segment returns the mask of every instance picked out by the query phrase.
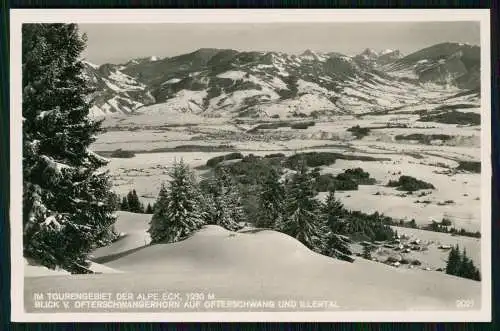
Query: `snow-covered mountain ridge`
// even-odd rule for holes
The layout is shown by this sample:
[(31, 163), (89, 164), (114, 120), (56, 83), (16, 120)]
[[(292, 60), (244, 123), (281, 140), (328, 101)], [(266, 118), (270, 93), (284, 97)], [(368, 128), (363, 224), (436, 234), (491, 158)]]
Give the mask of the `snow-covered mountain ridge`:
[(97, 66), (88, 62), (84, 62), (84, 77), (94, 91), (88, 98), (92, 106), (91, 111), (91, 115), (96, 117), (114, 114), (127, 114), (131, 113), (143, 105), (154, 103), (154, 99), (148, 86), (139, 82), (134, 78), (122, 72), (120, 67), (108, 64)]
[[(95, 90), (91, 98), (93, 116), (102, 116), (140, 112), (187, 112), (211, 116), (290, 117), (294, 116), (305, 117), (313, 115), (358, 114), (388, 110), (436, 98), (444, 98), (468, 90), (479, 90), (479, 46), (454, 43), (444, 43), (429, 47), (405, 56), (396, 50), (383, 50), (379, 52), (368, 49), (355, 56), (347, 56), (336, 52), (320, 53), (308, 50), (299, 55), (293, 55), (277, 52), (243, 52), (227, 49), (200, 49), (191, 53), (169, 58), (152, 57), (132, 60), (122, 65), (107, 64), (99, 66), (85, 63), (85, 76)], [(154, 103), (154, 107), (143, 107)]]

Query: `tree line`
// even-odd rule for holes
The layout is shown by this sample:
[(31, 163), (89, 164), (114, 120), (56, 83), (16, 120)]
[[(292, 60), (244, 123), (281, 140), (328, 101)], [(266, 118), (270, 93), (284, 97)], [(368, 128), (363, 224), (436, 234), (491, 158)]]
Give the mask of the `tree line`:
[(153, 212), (154, 206), (149, 203), (146, 206), (140, 201), (135, 189), (133, 189), (128, 192), (128, 194), (122, 198), (117, 208), (122, 211), (126, 211), (134, 213), (141, 213), (152, 214)]
[(472, 260), (467, 256), (465, 247), (461, 253), (458, 244), (451, 248), (448, 258), (445, 272), (448, 274), (470, 279), (480, 281), (481, 279), (481, 275), (479, 270), (474, 264)]
[(155, 207), (149, 230), (153, 243), (178, 241), (184, 239), (205, 224), (215, 224), (232, 231), (240, 229), (241, 223), (250, 221), (260, 228), (267, 228), (285, 233), (295, 238), (312, 250), (322, 254), (353, 262), (349, 235), (369, 231), (378, 240), (391, 239), (394, 233), (378, 214), (368, 215), (358, 212), (352, 212), (345, 209), (340, 201), (336, 198), (334, 189), (329, 192), (324, 202), (318, 201), (314, 187), (315, 175), (304, 163), (300, 164), (295, 174), (283, 179), (279, 169), (271, 168), (263, 178), (258, 197), (258, 213), (255, 221), (249, 219), (243, 205), (240, 189), (237, 182), (224, 166), (215, 168), (213, 177), (198, 183), (191, 169), (182, 160), (174, 164), (169, 173), (172, 179), (168, 184), (162, 186)]
[(479, 230), (474, 232), (466, 230), (463, 228), (456, 228), (452, 226), (451, 220), (447, 218), (443, 218), (439, 223), (433, 220), (429, 224), (422, 226), (417, 226), (415, 219), (413, 219), (407, 222), (403, 220), (399, 220), (399, 222), (392, 222), (393, 225), (401, 227), (411, 228), (418, 229), (435, 232), (448, 233), (452, 235), (464, 236), (476, 238), (481, 238), (481, 234)]
[[(216, 163), (212, 167), (214, 172), (220, 167), (224, 167), (238, 185), (241, 194), (244, 211), (249, 219), (259, 223), (263, 218), (262, 213), (263, 207), (261, 203), (262, 192), (265, 192), (272, 182), (272, 177), (276, 175), (284, 177), (280, 184), (286, 188), (292, 177), (282, 175), (292, 172), (297, 173), (301, 166), (306, 166), (312, 169), (307, 173), (313, 187), (313, 191), (310, 195), (316, 196), (321, 192), (352, 189), (349, 184), (353, 183), (353, 188), (357, 189), (358, 184), (373, 184), (374, 179), (360, 168), (348, 169), (344, 172), (335, 176), (328, 174), (321, 174), (317, 164), (325, 162), (332, 162), (340, 156), (336, 153), (318, 153), (314, 152), (295, 154), (287, 158), (282, 154), (278, 153), (266, 155), (265, 157), (256, 156), (251, 154), (244, 156), (239, 155), (240, 161), (220, 164), (224, 157), (210, 159), (207, 163)], [(393, 219), (378, 213), (368, 214), (356, 211), (352, 211), (342, 208), (342, 218), (351, 225), (343, 227), (344, 234), (349, 236), (356, 240), (384, 240), (391, 239), (394, 233), (388, 225), (393, 224)], [(203, 186), (205, 180), (200, 182)]]

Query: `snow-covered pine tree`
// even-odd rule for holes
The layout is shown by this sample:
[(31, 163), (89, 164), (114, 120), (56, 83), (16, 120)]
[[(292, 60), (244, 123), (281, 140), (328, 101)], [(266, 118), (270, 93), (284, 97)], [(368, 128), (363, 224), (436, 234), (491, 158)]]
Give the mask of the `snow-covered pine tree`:
[(288, 185), (286, 192), (285, 209), (286, 217), (280, 229), (277, 229), (295, 238), (311, 249), (319, 253), (325, 253), (327, 246), (327, 242), (329, 231), (327, 226), (320, 214), (320, 205), (318, 201), (314, 199), (314, 193), (312, 177), (308, 171), (305, 162), (300, 162), (296, 173), (292, 178)]
[(340, 233), (345, 234), (347, 223), (345, 220), (345, 210), (342, 202), (335, 197), (335, 190), (330, 190), (328, 193), (322, 206), (322, 211), (327, 221), (328, 226), (336, 233)]
[(169, 197), (169, 193), (166, 184), (162, 183), (157, 199), (155, 203), (154, 213), (149, 224), (150, 226), (148, 230), (151, 236), (153, 242), (158, 242), (164, 240), (164, 235), (167, 231), (167, 225), (166, 218), (168, 214)]
[(200, 204), (202, 212), (202, 217), (205, 224), (217, 224), (218, 212), (216, 206), (216, 189), (215, 180), (208, 180), (205, 182), (206, 188), (205, 186), (200, 197)]
[(87, 257), (91, 250), (114, 239), (112, 227), (115, 221), (113, 207), (109, 202), (110, 186), (109, 175), (100, 169), (108, 161), (89, 151), (88, 146), (95, 140), (95, 136), (100, 130), (100, 123), (89, 119), (89, 104), (84, 100), (90, 91), (82, 77), (83, 63), (78, 59), (85, 46), (85, 37), (80, 35), (76, 24), (24, 24), (22, 28), (23, 130), (23, 237), (24, 255), (50, 268), (61, 267), (72, 272), (87, 272)]
[[(225, 205), (225, 210), (228, 217), (231, 221), (225, 221), (226, 227), (228, 229), (237, 230), (242, 227), (238, 223), (246, 221), (246, 215), (242, 204), (240, 191), (236, 183), (231, 176), (224, 168), (220, 168), (222, 169), (218, 172), (217, 179), (222, 185), (223, 191), (223, 195), (220, 197), (219, 202), (221, 205)], [(237, 226), (232, 226), (234, 222)]]
[(241, 227), (238, 223), (246, 220), (245, 213), (242, 206), (240, 193), (236, 185), (230, 175), (225, 168), (221, 167), (216, 169), (215, 178), (207, 182), (207, 191), (203, 196), (203, 206), (204, 214), (207, 224), (215, 224), (231, 231), (239, 230)]
[(112, 206), (115, 211), (120, 209), (121, 202), (120, 199), (119, 195), (113, 192), (110, 192), (109, 195), (109, 204)]
[(274, 228), (282, 222), (284, 214), (284, 203), (285, 193), (283, 185), (280, 182), (280, 174), (277, 169), (272, 168), (264, 180), (262, 185), (262, 189), (259, 198), (259, 217), (256, 222), (256, 226), (266, 228)]
[(466, 249), (464, 248), (462, 252), (460, 262), (460, 266), (458, 272), (458, 276), (470, 279), (474, 279), (478, 280), (480, 279), (476, 279), (476, 275), (477, 269), (474, 265), (472, 259), (470, 259), (467, 255)]
[(135, 189), (132, 189), (127, 195), (127, 199), (129, 211), (135, 213), (143, 213), (144, 209), (140, 202), (137, 194)]
[(459, 249), (457, 244), (457, 246), (452, 247), (449, 254), (446, 266), (446, 273), (452, 275), (458, 275), (459, 273), (461, 262), (461, 257)]
[(325, 254), (346, 261), (353, 262), (352, 253), (350, 246), (351, 241), (349, 237), (347, 237), (345, 230), (347, 227), (346, 221), (344, 217), (344, 211), (342, 203), (337, 199), (335, 197), (335, 191), (330, 191), (327, 196), (325, 201), (322, 205), (321, 210), (321, 216), (329, 229), (329, 232)]
[(120, 210), (124, 211), (128, 211), (129, 210), (129, 206), (128, 201), (126, 196), (125, 195), (122, 199), (122, 201), (120, 205)]
[(135, 189), (134, 188), (132, 192), (134, 199), (134, 208), (136, 213), (144, 213), (144, 209), (142, 204), (139, 199), (137, 193)]
[(148, 204), (145, 211), (146, 214), (153, 214), (153, 209), (150, 203), (148, 203)]
[(131, 189), (127, 194), (126, 199), (127, 197), (128, 210), (132, 212), (134, 211), (134, 199)]
[(200, 195), (193, 174), (187, 165), (182, 160), (174, 164), (169, 174), (171, 178), (168, 187), (163, 186), (160, 192), (150, 226), (149, 232), (153, 243), (164, 242), (175, 242), (184, 239), (197, 230), (204, 224), (201, 212), (200, 199)]

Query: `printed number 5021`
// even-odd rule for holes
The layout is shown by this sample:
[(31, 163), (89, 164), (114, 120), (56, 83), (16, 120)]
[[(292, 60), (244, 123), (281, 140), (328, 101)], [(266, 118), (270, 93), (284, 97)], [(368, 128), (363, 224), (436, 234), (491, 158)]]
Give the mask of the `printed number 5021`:
[(465, 299), (467, 300), (456, 300), (456, 307), (459, 308), (472, 308), (474, 305), (474, 300), (470, 299)]

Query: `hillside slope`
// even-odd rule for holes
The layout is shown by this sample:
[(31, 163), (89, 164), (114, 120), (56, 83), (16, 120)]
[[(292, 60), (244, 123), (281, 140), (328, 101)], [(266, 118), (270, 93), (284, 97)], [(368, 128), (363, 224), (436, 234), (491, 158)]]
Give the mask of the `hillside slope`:
[[(32, 312), (33, 292), (57, 291), (62, 292), (124, 292), (145, 293), (153, 291), (166, 291), (184, 293), (198, 292), (215, 294), (216, 300), (333, 300), (340, 310), (456, 310), (455, 301), (462, 298), (472, 299), (479, 304), (481, 283), (433, 272), (397, 269), (388, 266), (359, 259), (351, 264), (314, 253), (296, 240), (284, 234), (267, 230), (238, 233), (230, 232), (217, 226), (206, 226), (191, 237), (181, 242), (170, 244), (156, 244), (139, 249), (108, 262), (105, 266), (124, 273), (69, 276), (50, 276), (27, 278), (25, 284), (25, 299), (27, 310)], [(194, 311), (181, 305), (176, 311)], [(197, 310), (210, 310), (201, 305)], [(322, 306), (314, 310), (328, 309)]]
[(453, 43), (447, 42), (428, 47), (408, 55), (386, 66), (385, 70), (390, 74), (400, 77), (412, 78), (424, 83), (429, 82), (439, 83), (444, 85), (451, 84), (464, 89), (477, 89), (480, 85), (480, 47), (461, 43)]
[(248, 117), (296, 117), (344, 114), (357, 114), (380, 111), (423, 102), (436, 97), (446, 97), (468, 89), (479, 89), (479, 47), (455, 43), (445, 43), (432, 46), (403, 57), (398, 50), (386, 50), (379, 53), (369, 49), (352, 57), (335, 52), (319, 53), (308, 50), (299, 55), (293, 55), (277, 52), (242, 52), (229, 49), (200, 49), (194, 52), (173, 57), (160, 59), (155, 57), (134, 60), (122, 65), (105, 64), (99, 67), (87, 65), (87, 78), (97, 91), (92, 99), (95, 116), (105, 116), (109, 114), (128, 114), (138, 111), (149, 112), (145, 105), (156, 104), (154, 108), (181, 113), (192, 113), (211, 116)]
[(122, 67), (109, 64), (97, 66), (89, 62), (83, 62), (84, 67), (83, 76), (88, 83), (89, 87), (95, 91), (88, 96), (88, 100), (92, 106), (90, 112), (92, 117), (98, 117), (122, 114), (129, 114), (144, 105), (154, 103), (155, 101), (147, 86), (139, 82), (135, 79), (123, 73), (120, 69)]

